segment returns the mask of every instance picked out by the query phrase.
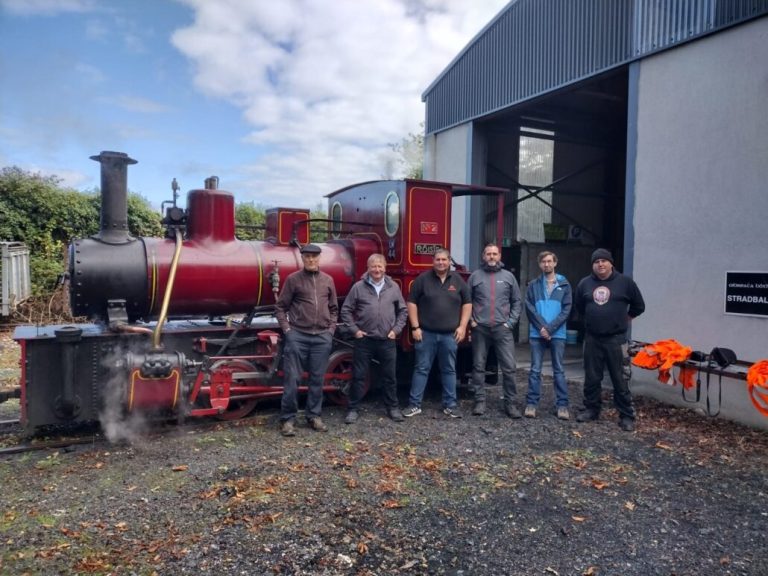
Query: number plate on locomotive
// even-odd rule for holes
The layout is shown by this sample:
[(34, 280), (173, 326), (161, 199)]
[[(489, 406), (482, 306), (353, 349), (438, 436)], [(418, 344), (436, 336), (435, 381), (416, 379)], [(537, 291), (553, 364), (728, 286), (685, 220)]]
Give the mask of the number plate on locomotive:
[(414, 254), (421, 255), (433, 255), (439, 250), (443, 248), (440, 244), (416, 243), (414, 243)]

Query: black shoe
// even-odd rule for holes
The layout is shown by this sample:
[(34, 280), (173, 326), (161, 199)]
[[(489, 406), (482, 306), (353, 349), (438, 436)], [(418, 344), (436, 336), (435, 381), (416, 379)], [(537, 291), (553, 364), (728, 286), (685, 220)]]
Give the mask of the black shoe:
[(473, 407), (472, 414), (480, 416), (480, 415), (484, 415), (486, 410), (486, 404), (484, 400), (480, 400), (475, 402)]
[(634, 419), (627, 417), (621, 417), (618, 424), (621, 429), (628, 432), (635, 432), (635, 423)]
[(589, 409), (584, 409), (577, 414), (576, 419), (577, 422), (582, 422), (595, 421), (599, 419), (599, 412), (595, 410)]
[(462, 418), (462, 415), (457, 405), (453, 407), (447, 407), (443, 409), (443, 414), (450, 418)]
[(353, 424), (358, 420), (359, 416), (357, 410), (350, 410), (346, 415), (345, 420), (345, 424)]
[(387, 414), (390, 419), (396, 422), (402, 422), (405, 418), (402, 412), (399, 407), (392, 407), (387, 409)]
[(505, 412), (507, 416), (513, 419), (520, 419), (522, 416), (520, 409), (514, 404), (510, 402), (505, 405)]

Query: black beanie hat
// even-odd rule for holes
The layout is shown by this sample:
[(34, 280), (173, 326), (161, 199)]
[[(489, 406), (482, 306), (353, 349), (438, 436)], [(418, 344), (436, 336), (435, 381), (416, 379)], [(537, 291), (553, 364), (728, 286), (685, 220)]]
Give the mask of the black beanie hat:
[(606, 249), (602, 248), (597, 248), (592, 254), (591, 259), (591, 263), (593, 263), (597, 260), (602, 259), (607, 260), (613, 264), (614, 262), (611, 252)]

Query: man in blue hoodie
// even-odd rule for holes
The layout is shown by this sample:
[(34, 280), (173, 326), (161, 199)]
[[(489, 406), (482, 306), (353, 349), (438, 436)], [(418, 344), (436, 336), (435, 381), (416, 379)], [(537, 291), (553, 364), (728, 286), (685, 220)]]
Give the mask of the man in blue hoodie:
[(516, 365), (514, 353), (514, 337), (513, 330), (519, 319), (522, 306), (519, 286), (513, 274), (504, 268), (499, 248), (496, 244), (491, 243), (485, 246), (483, 253), (483, 265), (471, 274), (468, 282), (471, 294), (472, 306), (471, 324), (472, 328), (473, 369), (472, 378), (475, 400), (472, 415), (484, 415), (486, 407), (485, 377), (488, 348), (493, 345), (502, 373), (502, 384), (504, 399), (504, 410), (510, 418), (521, 418), (521, 413), (516, 404)]
[(534, 419), (540, 398), (542, 365), (545, 352), (549, 348), (551, 356), (555, 389), (557, 413), (559, 419), (566, 420), (570, 419), (567, 383), (563, 368), (563, 361), (566, 339), (566, 323), (572, 307), (572, 296), (570, 284), (565, 277), (556, 273), (557, 257), (553, 252), (543, 251), (538, 256), (538, 264), (542, 274), (528, 284), (526, 296), (526, 313), (529, 323), (529, 342), (531, 350), (531, 365), (528, 382), (528, 389), (524, 416)]

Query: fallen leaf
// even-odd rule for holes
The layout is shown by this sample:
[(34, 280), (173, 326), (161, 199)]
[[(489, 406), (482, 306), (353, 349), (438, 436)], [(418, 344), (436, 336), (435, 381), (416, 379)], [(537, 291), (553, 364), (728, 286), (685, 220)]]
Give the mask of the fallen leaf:
[(368, 552), (368, 548), (367, 544), (363, 542), (359, 542), (357, 545), (357, 550), (358, 554), (363, 555), (367, 554)]
[(610, 485), (608, 483), (598, 479), (594, 478), (591, 481), (593, 487), (597, 490), (602, 490), (608, 486)]
[(177, 472), (184, 471), (188, 470), (188, 465), (177, 465), (172, 467), (172, 471)]
[(585, 517), (577, 516), (572, 516), (572, 520), (576, 522), (583, 522), (587, 519)]
[(556, 576), (559, 576), (559, 573), (554, 569), (550, 567), (546, 567), (544, 571), (545, 573), (552, 574)]
[(636, 506), (633, 502), (627, 501), (624, 505), (625, 508), (631, 511), (634, 511)]
[(583, 436), (579, 431), (575, 430), (573, 430), (572, 433), (572, 435), (578, 438), (582, 438)]
[(593, 576), (597, 573), (597, 569), (593, 566), (589, 566), (582, 574), (582, 576)]
[(391, 499), (382, 502), (382, 506), (389, 509), (402, 508), (403, 506), (399, 501)]
[(674, 449), (672, 447), (659, 441), (655, 445), (655, 447), (661, 449), (671, 451)]

